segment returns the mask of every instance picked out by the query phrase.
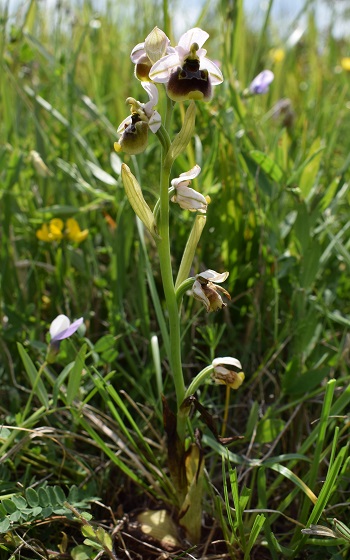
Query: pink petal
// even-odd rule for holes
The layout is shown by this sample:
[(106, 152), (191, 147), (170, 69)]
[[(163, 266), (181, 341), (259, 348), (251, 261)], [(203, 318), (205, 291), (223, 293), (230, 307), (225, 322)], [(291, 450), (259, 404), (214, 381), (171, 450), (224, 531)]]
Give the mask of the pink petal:
[(211, 84), (214, 86), (219, 84), (223, 82), (224, 79), (221, 71), (216, 64), (209, 59), (205, 57), (200, 59), (200, 67), (201, 69), (205, 69), (209, 72)]
[(160, 83), (166, 83), (172, 70), (175, 69), (180, 65), (180, 61), (177, 52), (166, 56), (162, 58), (153, 65), (149, 73), (149, 77), (152, 81)]
[(202, 46), (209, 37), (208, 33), (199, 28), (192, 28), (184, 34), (181, 37), (177, 45), (182, 48), (189, 53), (190, 48), (193, 43), (197, 43), (200, 49)]
[(81, 317), (70, 325), (64, 330), (58, 333), (53, 337), (50, 338), (52, 342), (56, 341), (60, 341), (69, 337), (77, 331), (79, 327), (83, 322), (83, 317)]
[(138, 64), (143, 57), (147, 57), (145, 58), (148, 59), (144, 46), (144, 42), (136, 45), (133, 49), (130, 56), (131, 59), (134, 64)]

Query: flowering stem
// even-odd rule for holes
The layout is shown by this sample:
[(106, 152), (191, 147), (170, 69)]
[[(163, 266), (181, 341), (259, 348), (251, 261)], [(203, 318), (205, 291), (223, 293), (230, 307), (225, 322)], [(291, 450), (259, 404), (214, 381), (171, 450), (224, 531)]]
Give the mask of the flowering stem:
[[(183, 401), (185, 390), (182, 367), (181, 348), (180, 323), (172, 270), (171, 261), (169, 227), (169, 198), (168, 189), (169, 185), (171, 164), (165, 164), (166, 150), (162, 150), (162, 161), (160, 187), (160, 207), (158, 227), (159, 235), (159, 239), (157, 242), (163, 286), (169, 317), (169, 331), (171, 344), (169, 360), (173, 376), (177, 403), (178, 410)], [(177, 428), (179, 439), (184, 440), (185, 435), (186, 419), (178, 417), (178, 423)]]

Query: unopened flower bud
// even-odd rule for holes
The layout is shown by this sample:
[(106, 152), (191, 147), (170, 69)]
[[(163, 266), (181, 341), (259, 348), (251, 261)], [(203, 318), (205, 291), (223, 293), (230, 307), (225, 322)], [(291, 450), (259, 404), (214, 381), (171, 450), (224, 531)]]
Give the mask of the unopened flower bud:
[(163, 31), (156, 26), (145, 39), (144, 47), (147, 55), (152, 64), (156, 62), (165, 55), (167, 48), (169, 44), (169, 39)]

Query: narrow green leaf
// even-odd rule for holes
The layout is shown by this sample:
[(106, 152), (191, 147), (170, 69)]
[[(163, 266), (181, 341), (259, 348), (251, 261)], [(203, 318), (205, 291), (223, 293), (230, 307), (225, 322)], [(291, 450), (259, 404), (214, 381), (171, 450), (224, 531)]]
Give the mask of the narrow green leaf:
[(312, 492), (310, 488), (296, 475), (292, 471), (286, 467), (278, 464), (273, 465), (269, 465), (269, 469), (270, 468), (281, 474), (289, 480), (296, 486), (306, 494), (313, 503), (316, 503), (317, 499), (316, 495)]
[(173, 163), (178, 156), (185, 150), (191, 139), (193, 135), (195, 123), (196, 107), (195, 102), (192, 100), (186, 112), (183, 125), (180, 131), (176, 136), (170, 147), (165, 159), (164, 164), (166, 168), (170, 169)]
[(271, 180), (278, 183), (282, 180), (283, 176), (283, 171), (280, 167), (271, 157), (260, 151), (256, 150), (251, 150), (249, 153), (249, 157), (258, 165)]
[(31, 359), (28, 355), (23, 346), (19, 343), (17, 343), (17, 347), (25, 369), (34, 392), (42, 404), (45, 408), (49, 408), (49, 400), (47, 392), (43, 382), (40, 378), (39, 373)]
[(117, 186), (118, 183), (117, 180), (108, 173), (99, 167), (94, 163), (90, 161), (87, 160), (86, 163), (94, 177), (98, 179), (102, 182), (108, 185), (113, 186)]
[(131, 172), (128, 166), (123, 162), (121, 174), (126, 194), (131, 205), (135, 213), (140, 219), (153, 236), (156, 236), (156, 230), (154, 217), (150, 208), (144, 199), (141, 188), (135, 176)]
[(70, 406), (77, 395), (80, 387), (82, 373), (85, 363), (85, 357), (87, 349), (87, 345), (88, 344), (84, 343), (78, 354), (76, 358), (73, 366), (69, 373), (67, 391), (67, 405)]
[(250, 552), (256, 541), (263, 527), (266, 520), (265, 516), (263, 514), (259, 514), (254, 520), (254, 522), (249, 534), (249, 537), (248, 542), (245, 549), (244, 560), (249, 560), (250, 558)]
[(319, 206), (322, 211), (326, 210), (333, 200), (336, 194), (339, 185), (340, 179), (340, 177), (336, 177), (330, 184), (326, 190), (324, 195), (321, 201)]
[(197, 214), (195, 221), (190, 234), (188, 238), (182, 258), (177, 277), (175, 287), (176, 290), (182, 282), (183, 282), (188, 278), (193, 261), (196, 249), (206, 222), (206, 216)]
[(316, 178), (319, 170), (321, 159), (323, 149), (324, 151), (324, 146), (321, 146), (321, 138), (316, 138), (313, 143), (308, 154), (299, 182), (299, 187), (302, 194), (304, 198), (307, 198), (315, 184)]
[(320, 265), (321, 249), (319, 243), (314, 239), (312, 239), (309, 244), (303, 255), (303, 260), (301, 268), (300, 281), (300, 287), (306, 289), (311, 288), (315, 280), (316, 276), (320, 269)]
[(56, 407), (59, 395), (63, 399), (61, 400), (65, 400), (65, 393), (64, 395), (62, 391), (60, 394), (60, 390), (70, 372), (73, 368), (74, 366), (74, 362), (72, 362), (66, 366), (61, 372), (56, 379), (53, 388), (53, 403)]

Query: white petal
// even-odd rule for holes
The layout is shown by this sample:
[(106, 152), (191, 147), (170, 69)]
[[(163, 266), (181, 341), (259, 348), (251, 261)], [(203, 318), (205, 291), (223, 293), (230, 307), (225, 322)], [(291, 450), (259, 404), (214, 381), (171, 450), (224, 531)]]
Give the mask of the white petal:
[(190, 210), (191, 211), (195, 211), (206, 212), (207, 206), (207, 202), (204, 196), (200, 193), (193, 189), (186, 186), (179, 186), (176, 190), (176, 194), (174, 197), (175, 201), (179, 204), (181, 208)]
[(145, 57), (148, 58), (144, 47), (144, 42), (136, 45), (133, 49), (131, 53), (130, 57), (133, 63), (135, 64), (139, 63), (141, 58)]
[(197, 163), (192, 169), (186, 172), (181, 173), (180, 176), (182, 179), (183, 180), (191, 180), (198, 176), (201, 170), (200, 166)]
[(176, 178), (174, 178), (171, 182), (172, 187), (174, 187), (176, 188), (181, 185), (182, 186), (188, 186), (190, 183), (190, 181), (186, 181), (184, 180), (180, 177)]
[(150, 129), (153, 133), (156, 133), (160, 127), (161, 125), (161, 116), (157, 111), (153, 111), (153, 113), (149, 120), (148, 124)]
[(183, 186), (187, 186), (191, 180), (198, 176), (201, 170), (200, 166), (196, 164), (192, 169), (186, 172), (181, 173), (179, 177), (172, 180), (171, 183), (172, 186), (176, 187), (183, 183)]
[(210, 303), (208, 299), (204, 293), (201, 284), (197, 281), (196, 280), (193, 284), (192, 289), (192, 293), (195, 298), (196, 299), (200, 301), (205, 305), (207, 312), (209, 311), (210, 307)]
[(212, 362), (212, 365), (215, 369), (217, 366), (226, 365), (231, 365), (238, 368), (238, 369), (242, 369), (242, 366), (238, 359), (231, 357), (223, 357), (219, 358), (215, 358)]
[(207, 52), (207, 50), (202, 48), (200, 49), (196, 52), (196, 53), (199, 59), (200, 59), (204, 58)]
[(143, 107), (144, 111), (148, 117), (151, 117), (153, 108), (158, 102), (158, 92), (157, 87), (153, 84), (149, 82), (141, 82), (142, 87), (143, 87), (148, 94), (149, 98), (149, 101), (145, 104), (143, 104)]
[(202, 46), (209, 37), (208, 33), (199, 28), (193, 28), (188, 31), (182, 35), (177, 45), (189, 52), (190, 48), (193, 43), (197, 43), (200, 49)]
[(209, 280), (216, 283), (221, 283), (225, 281), (229, 275), (229, 272), (227, 272), (219, 273), (213, 270), (209, 269), (205, 271), (198, 274), (197, 277), (203, 278), (205, 280)]
[(54, 319), (50, 326), (50, 330), (49, 330), (51, 338), (53, 338), (65, 330), (70, 326), (70, 319), (66, 316), (62, 314), (61, 314)]
[(131, 116), (130, 114), (129, 116), (124, 119), (120, 124), (117, 130), (118, 133), (121, 134), (122, 134), (127, 126), (132, 123)]
[(221, 71), (216, 64), (209, 59), (204, 57), (205, 58), (201, 58), (200, 63), (200, 69), (205, 69), (209, 71), (211, 84), (215, 86), (223, 82), (224, 79)]
[(176, 67), (180, 65), (180, 61), (178, 56), (175, 52), (162, 58), (153, 65), (149, 73), (149, 77), (153, 82), (163, 83), (168, 81), (168, 78), (172, 70), (178, 68)]

